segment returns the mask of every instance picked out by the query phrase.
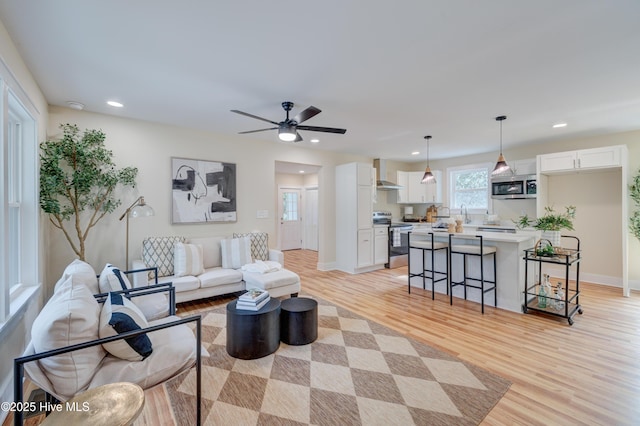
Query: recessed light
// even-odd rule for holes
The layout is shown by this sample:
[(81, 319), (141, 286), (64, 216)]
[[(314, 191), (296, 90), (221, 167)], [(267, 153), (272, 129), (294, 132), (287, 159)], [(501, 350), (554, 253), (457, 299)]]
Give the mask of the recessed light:
[(77, 110), (83, 110), (85, 107), (85, 105), (79, 102), (73, 101), (67, 101), (67, 105), (71, 108)]
[(320, 141), (319, 139), (315, 138), (313, 139), (311, 139), (310, 142), (313, 143), (319, 143)]
[(306, 172), (304, 170), (300, 170), (299, 172), (300, 174), (304, 174)]
[(410, 154), (413, 156), (419, 155), (421, 153), (418, 151), (414, 151)]
[(565, 122), (561, 122), (563, 123), (557, 123), (552, 126), (554, 128), (562, 128), (567, 126), (567, 123)]
[(113, 107), (122, 108), (124, 105), (122, 103), (115, 101), (107, 101), (107, 104)]

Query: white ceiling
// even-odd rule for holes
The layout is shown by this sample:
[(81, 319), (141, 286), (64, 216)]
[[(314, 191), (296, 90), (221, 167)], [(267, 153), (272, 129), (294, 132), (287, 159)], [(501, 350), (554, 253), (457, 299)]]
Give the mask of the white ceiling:
[[(640, 129), (640, 1), (636, 0), (481, 0), (354, 0), (298, 1), (289, 0), (201, 1), (113, 0), (108, 1), (56, 0), (1, 0), (0, 17), (50, 104), (66, 106), (68, 101), (82, 102), (86, 110), (231, 134), (271, 126), (266, 123), (229, 112), (233, 108), (280, 122), (284, 117), (281, 101), (294, 101), (294, 114), (312, 104), (324, 111), (304, 124), (348, 128), (346, 135), (300, 131), (304, 139), (299, 146), (405, 161), (426, 160), (424, 135), (432, 135), (430, 155), (434, 159), (499, 150), (498, 114), (509, 116), (503, 124), (504, 151), (522, 144)], [(277, 144), (277, 131), (248, 134), (241, 136)], [(126, 105), (118, 110), (104, 104), (111, 98)], [(552, 129), (552, 123), (567, 121), (565, 129)], [(313, 137), (320, 137), (318, 145), (308, 142)]]

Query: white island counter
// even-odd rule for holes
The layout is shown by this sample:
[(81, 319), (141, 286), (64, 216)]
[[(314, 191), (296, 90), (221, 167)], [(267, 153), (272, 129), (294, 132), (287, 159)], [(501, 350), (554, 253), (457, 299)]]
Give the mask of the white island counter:
[[(497, 307), (516, 312), (522, 312), (524, 283), (524, 269), (523, 251), (534, 246), (539, 237), (537, 232), (521, 231), (514, 233), (490, 232), (477, 232), (475, 227), (467, 227), (463, 233), (454, 233), (454, 244), (468, 244), (462, 238), (472, 238), (476, 236), (482, 236), (484, 245), (496, 247), (497, 279)], [(422, 265), (422, 250), (416, 249), (410, 249), (410, 274), (420, 273)], [(451, 267), (454, 281), (462, 281), (462, 255), (454, 255)], [(427, 226), (416, 226), (410, 235), (412, 240), (417, 239), (429, 239), (432, 229)], [(472, 277), (479, 277), (479, 256), (468, 256), (468, 275)], [(444, 251), (440, 251), (436, 257), (435, 265), (437, 270), (442, 271), (446, 269)], [(467, 299), (480, 303), (480, 293), (478, 289), (468, 288), (467, 293)], [(493, 274), (493, 265), (488, 256), (485, 260), (485, 276), (492, 280)], [(435, 241), (448, 242), (449, 233), (435, 230), (434, 235)], [(435, 291), (439, 293), (447, 293), (446, 283), (443, 281), (436, 284)], [(412, 277), (410, 286), (422, 288), (422, 277)], [(454, 297), (463, 298), (463, 286), (456, 286), (454, 290)], [(485, 298), (485, 305), (492, 306), (493, 298), (493, 293), (486, 293)], [(430, 267), (430, 255), (427, 251), (426, 262)], [(431, 282), (427, 280), (426, 289), (430, 290)], [(473, 243), (479, 243), (477, 239)], [(533, 273), (532, 267), (529, 273)]]

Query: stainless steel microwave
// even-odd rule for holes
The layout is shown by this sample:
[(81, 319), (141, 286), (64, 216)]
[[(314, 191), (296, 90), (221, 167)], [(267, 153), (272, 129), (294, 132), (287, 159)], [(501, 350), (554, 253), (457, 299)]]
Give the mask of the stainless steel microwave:
[(493, 199), (521, 199), (536, 198), (537, 192), (536, 175), (513, 175), (515, 176), (496, 177), (491, 180), (491, 195)]

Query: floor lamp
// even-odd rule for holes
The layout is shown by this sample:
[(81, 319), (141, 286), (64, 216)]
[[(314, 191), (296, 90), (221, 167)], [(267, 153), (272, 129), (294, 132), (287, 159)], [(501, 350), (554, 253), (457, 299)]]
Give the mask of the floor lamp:
[(129, 206), (119, 219), (121, 222), (126, 216), (126, 262), (125, 269), (129, 269), (129, 257), (128, 253), (129, 249), (129, 218), (135, 218), (153, 216), (155, 215), (153, 208), (146, 204), (143, 196), (140, 196)]

